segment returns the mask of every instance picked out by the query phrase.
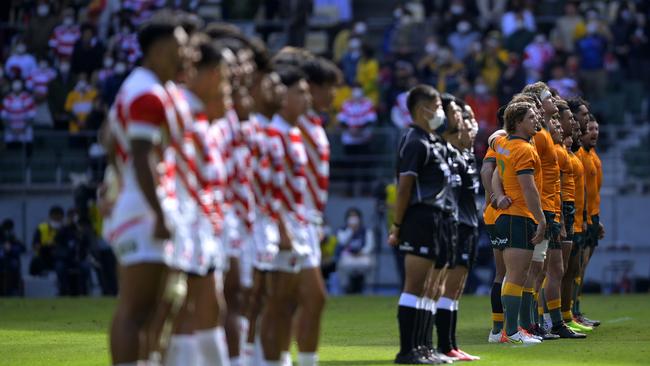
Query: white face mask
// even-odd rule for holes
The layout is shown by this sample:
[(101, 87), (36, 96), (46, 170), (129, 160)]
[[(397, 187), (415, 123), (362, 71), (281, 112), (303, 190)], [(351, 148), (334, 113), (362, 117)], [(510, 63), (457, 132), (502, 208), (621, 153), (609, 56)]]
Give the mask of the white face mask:
[[(434, 131), (444, 124), (446, 116), (442, 107), (439, 107), (435, 112), (435, 113), (428, 121), (429, 128), (433, 131)], [(427, 111), (431, 111), (429, 110), (427, 109)]]
[(348, 216), (347, 222), (348, 226), (352, 227), (353, 226), (358, 226), (360, 223), (360, 218), (357, 216), (350, 216), (349, 218)]
[(44, 61), (43, 61), (39, 63), (39, 68), (44, 69), (48, 68), (48, 63)]
[(56, 221), (50, 220), (49, 225), (54, 229), (58, 229), (63, 225), (60, 222)]
[(426, 53), (430, 55), (434, 55), (438, 50), (438, 46), (436, 43), (432, 42), (426, 44), (425, 49)]
[(85, 90), (86, 89), (88, 85), (86, 81), (84, 80), (80, 80), (77, 84), (77, 88), (81, 90)]
[(364, 94), (363, 95), (363, 90), (360, 88), (354, 88), (352, 91), (352, 97), (356, 99), (362, 98)]
[(476, 94), (483, 95), (487, 94), (488, 90), (488, 87), (484, 84), (478, 84), (475, 86), (475, 90)]
[(357, 23), (356, 23), (354, 27), (354, 32), (357, 34), (365, 34), (367, 30), (367, 27), (365, 23), (361, 22)]
[(43, 17), (49, 14), (49, 5), (47, 4), (42, 4), (37, 7), (37, 13), (38, 15)]
[(24, 54), (26, 51), (26, 47), (25, 45), (21, 43), (16, 46), (16, 50), (15, 48), (17, 54)]
[(121, 74), (125, 72), (126, 70), (126, 66), (125, 64), (120, 62), (115, 65), (115, 71), (117, 74)]
[(464, 13), (464, 7), (461, 5), (457, 4), (450, 6), (450, 12), (455, 15), (460, 15)]
[(110, 68), (112, 67), (114, 62), (112, 58), (105, 58), (103, 62), (104, 68)]
[(22, 89), (22, 83), (20, 81), (16, 81), (12, 83), (12, 90), (15, 92), (20, 92)]
[(70, 64), (68, 63), (61, 63), (59, 67), (60, 71), (64, 73), (65, 73), (69, 72), (70, 68)]
[(471, 26), (468, 22), (464, 21), (457, 24), (457, 31), (461, 33), (465, 33), (469, 31), (471, 27)]
[(64, 18), (63, 24), (67, 26), (70, 26), (74, 24), (74, 19), (71, 17), (68, 17)]

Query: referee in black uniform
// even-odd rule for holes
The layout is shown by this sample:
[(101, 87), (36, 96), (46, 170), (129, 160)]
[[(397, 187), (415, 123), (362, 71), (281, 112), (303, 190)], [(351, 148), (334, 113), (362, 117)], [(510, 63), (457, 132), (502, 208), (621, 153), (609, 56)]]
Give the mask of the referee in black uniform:
[(437, 135), (436, 130), (444, 127), (446, 120), (439, 94), (434, 88), (426, 85), (419, 85), (410, 90), (407, 103), (413, 122), (400, 140), (397, 163), (398, 187), (395, 209), (395, 221), (392, 226), (389, 241), (390, 245), (398, 245), (405, 258), (405, 281), (403, 290), (399, 300), (398, 317), (400, 336), (400, 350), (395, 359), (396, 364), (436, 364), (444, 362), (423, 345), (430, 343), (434, 305), (433, 300), (422, 297), (428, 272), (440, 270), (434, 268), (435, 260), (446, 241), (442, 234), (449, 231), (450, 214), (446, 209), (445, 198), (451, 188), (447, 144)]

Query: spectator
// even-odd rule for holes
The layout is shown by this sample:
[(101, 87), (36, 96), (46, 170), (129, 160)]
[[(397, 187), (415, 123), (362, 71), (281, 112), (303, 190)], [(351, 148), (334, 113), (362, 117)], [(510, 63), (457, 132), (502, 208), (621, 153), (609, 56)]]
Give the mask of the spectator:
[(361, 52), (362, 43), (360, 38), (350, 38), (348, 46), (348, 51), (344, 55), (341, 61), (341, 68), (343, 73), (344, 79), (347, 84), (352, 84), (356, 81), (357, 77), (357, 73), (358, 65), (362, 55)]
[(365, 174), (359, 174), (358, 169), (366, 169), (367, 165), (364, 161), (364, 156), (370, 154), (370, 143), (372, 139), (372, 126), (377, 122), (377, 115), (374, 107), (372, 101), (365, 96), (360, 85), (354, 84), (352, 87), (351, 98), (344, 103), (341, 111), (338, 115), (338, 120), (342, 127), (341, 141), (343, 145), (345, 153), (349, 159), (348, 168), (348, 193), (352, 195), (357, 175), (361, 175), (361, 180), (364, 181), (368, 178)]
[(75, 20), (74, 9), (68, 8), (63, 13), (63, 22), (54, 29), (49, 40), (49, 44), (59, 61), (68, 60), (71, 58), (73, 53), (75, 44), (80, 37), (80, 30), (79, 26), (75, 24)]
[(35, 254), (30, 264), (30, 274), (35, 275), (43, 275), (47, 271), (54, 270), (54, 256), (55, 238), (58, 232), (63, 227), (64, 211), (60, 206), (52, 206), (49, 211), (49, 217), (47, 221), (40, 223), (34, 233), (32, 245)]
[(116, 95), (122, 83), (128, 75), (128, 70), (125, 62), (119, 61), (115, 63), (113, 69), (113, 73), (106, 79), (104, 83), (100, 83), (101, 93), (101, 98), (104, 105), (108, 106), (112, 105)]
[(322, 231), (320, 243), (321, 253), (321, 272), (326, 283), (328, 283), (331, 274), (336, 271), (336, 259), (337, 237), (332, 231), (331, 227), (326, 223), (324, 223)]
[(32, 94), (25, 90), (23, 81), (20, 79), (14, 79), (11, 85), (12, 91), (3, 100), (0, 116), (5, 127), (4, 139), (8, 148), (21, 149), (25, 146), (28, 158), (31, 153), (33, 138), (33, 130), (32, 125), (35, 114), (35, 106)]
[(568, 53), (572, 53), (574, 50), (576, 40), (583, 37), (585, 33), (585, 25), (583, 17), (578, 12), (578, 1), (568, 1), (565, 5), (563, 14), (556, 20), (555, 27), (551, 33), (551, 37), (553, 44), (557, 50)]
[(627, 70), (631, 48), (631, 42), (633, 35), (637, 28), (637, 20), (633, 12), (629, 9), (627, 4), (623, 4), (618, 10), (616, 18), (611, 26), (611, 30), (613, 37), (614, 54), (616, 55), (617, 59), (620, 64), (622, 69)]
[(71, 63), (71, 69), (74, 74), (84, 73), (88, 75), (91, 75), (102, 66), (103, 57), (105, 50), (102, 42), (97, 39), (94, 26), (86, 23), (81, 26), (81, 38), (76, 42), (72, 56)]
[(462, 20), (457, 24), (455, 32), (451, 33), (447, 39), (447, 43), (451, 46), (455, 58), (459, 60), (464, 60), (467, 55), (469, 54), (471, 45), (481, 39), (481, 34), (472, 29), (471, 23), (467, 20)]
[(483, 51), (479, 53), (476, 63), (478, 70), (479, 70), (478, 75), (480, 75), (488, 86), (490, 90), (496, 90), (498, 84), (503, 72), (506, 68), (509, 58), (509, 54), (505, 49), (501, 48), (500, 41), (497, 34), (491, 33), (486, 39), (484, 43)]
[(576, 80), (567, 76), (565, 69), (562, 64), (557, 63), (553, 66), (551, 70), (552, 79), (547, 82), (548, 86), (557, 90), (559, 94), (563, 99), (567, 99), (575, 97), (580, 95), (577, 82)]
[(338, 32), (334, 39), (333, 48), (333, 56), (332, 58), (335, 63), (339, 63), (348, 49), (349, 41), (352, 38), (359, 38), (363, 41), (367, 31), (367, 26), (365, 22), (356, 22), (353, 28), (346, 27)]
[(398, 95), (394, 104), (391, 110), (391, 120), (393, 124), (397, 127), (400, 132), (404, 130), (412, 123), (412, 119), (409, 111), (407, 107), (406, 101), (408, 97), (408, 91), (404, 91)]
[(0, 234), (0, 296), (17, 296), (22, 294), (22, 276), (20, 256), (25, 252), (25, 246), (16, 236), (14, 232), (14, 222), (10, 219), (5, 219), (2, 223)]
[(516, 53), (520, 55), (523, 54), (525, 47), (533, 41), (535, 35), (534, 30), (526, 26), (523, 16), (517, 14), (516, 20), (513, 26), (513, 30), (507, 34), (504, 31), (504, 36), (505, 38), (503, 44), (508, 51)]
[(449, 48), (444, 47), (440, 49), (435, 58), (427, 58), (424, 64), (421, 62), (419, 66), (423, 67), (422, 72), (423, 76), (427, 79), (429, 84), (434, 85), (439, 92), (448, 92), (452, 93), (456, 91), (460, 85), (461, 79), (465, 71), (464, 65), (456, 59)]
[(476, 4), (479, 11), (479, 15), (478, 20), (481, 28), (484, 29), (498, 25), (505, 11), (508, 0), (476, 0)]
[(71, 118), (69, 122), (68, 131), (72, 134), (78, 134), (81, 129), (86, 129), (86, 125), (87, 119), (93, 108), (93, 104), (98, 95), (96, 88), (89, 83), (86, 74), (80, 74), (74, 89), (67, 95), (65, 106), (65, 111), (70, 114)]
[[(629, 76), (633, 77), (637, 76), (637, 70), (647, 70), (650, 66), (650, 45), (649, 30), (647, 26), (647, 15), (639, 12), (635, 15), (636, 21), (636, 27), (630, 39), (630, 59)], [(650, 74), (646, 72), (642, 73), (643, 79), (647, 84), (650, 84)]]
[(374, 236), (373, 231), (365, 227), (362, 218), (361, 212), (358, 208), (352, 207), (346, 212), (345, 219), (346, 225), (337, 232), (338, 247), (337, 250), (339, 258), (337, 264), (337, 273), (342, 287), (346, 293), (362, 293), (368, 280), (371, 271), (374, 266), (374, 259), (372, 255), (375, 247)]
[(499, 102), (495, 95), (491, 92), (489, 88), (482, 78), (480, 77), (476, 79), (473, 92), (465, 98), (465, 102), (471, 107), (479, 124), (479, 128), (490, 131), (494, 131), (501, 126), (497, 126), (496, 115), (499, 106)]
[(119, 31), (111, 39), (109, 43), (109, 49), (121, 60), (126, 60), (130, 66), (134, 66), (141, 56), (141, 52), (136, 33), (133, 28), (130, 22), (124, 20)]
[(89, 259), (89, 252), (92, 245), (92, 241), (93, 237), (92, 228), (88, 219), (78, 219), (75, 209), (69, 209), (67, 217), (67, 223), (62, 229), (58, 231), (55, 240), (56, 245), (55, 254), (55, 268), (57, 276), (59, 292), (59, 296), (82, 295), (88, 295), (88, 285), (90, 278), (90, 271), (91, 267)]
[(534, 16), (531, 10), (524, 5), (524, 0), (512, 0), (508, 10), (503, 16), (501, 20), (501, 30), (504, 38), (508, 38), (517, 31), (526, 30), (531, 33), (536, 31), (536, 24)]
[(515, 54), (511, 54), (510, 59), (505, 70), (504, 71), (497, 87), (497, 93), (500, 105), (506, 105), (515, 94), (520, 92), (526, 84), (526, 75), (525, 71), (521, 65), (520, 58)]
[(36, 106), (36, 115), (34, 119), (34, 125), (38, 126), (53, 127), (53, 120), (47, 103), (48, 87), (49, 83), (56, 78), (56, 72), (50, 67), (47, 59), (41, 59), (39, 62), (39, 66), (33, 71), (27, 80), (27, 88), (33, 93)]
[(422, 23), (416, 22), (412, 12), (408, 8), (404, 8), (399, 15), (399, 21), (395, 24), (394, 32), (390, 35), (389, 44), (389, 52), (397, 58), (408, 60), (412, 60), (413, 54), (419, 50), (424, 42), (426, 34), (422, 30)]
[(49, 41), (53, 31), (59, 22), (59, 20), (54, 11), (52, 4), (47, 0), (38, 0), (36, 10), (36, 15), (29, 23), (25, 32), (25, 42), (28, 47), (30, 53), (34, 54), (37, 58), (41, 59), (47, 56), (49, 48)]
[(590, 100), (597, 100), (603, 97), (607, 84), (607, 74), (605, 70), (605, 57), (608, 45), (608, 42), (604, 35), (599, 32), (599, 22), (595, 19), (589, 21), (587, 25), (587, 35), (578, 41), (576, 46), (576, 50), (580, 58), (580, 75), (582, 89)]
[(114, 60), (110, 53), (106, 53), (104, 57), (102, 64), (102, 68), (98, 70), (97, 75), (97, 87), (101, 90), (106, 82), (114, 73)]
[(379, 64), (377, 60), (374, 56), (373, 48), (368, 45), (362, 45), (362, 55), (357, 65), (356, 81), (362, 88), (365, 94), (373, 103), (376, 107), (379, 101), (379, 87), (378, 83), (379, 75)]
[(542, 79), (543, 73), (549, 61), (554, 57), (555, 53), (553, 46), (548, 42), (544, 34), (539, 34), (534, 37), (534, 42), (525, 47), (524, 54), (524, 61), (523, 65), (527, 73), (527, 83), (531, 84)]
[(76, 85), (76, 79), (70, 71), (70, 63), (67, 61), (63, 61), (59, 64), (57, 76), (50, 84), (48, 90), (48, 105), (54, 121), (55, 128), (60, 129), (68, 129), (69, 118), (65, 108), (66, 98)]
[(25, 44), (21, 39), (16, 44), (16, 45), (12, 54), (7, 60), (5, 64), (5, 74), (10, 79), (27, 79), (37, 67), (36, 60), (33, 55), (27, 53), (27, 48)]

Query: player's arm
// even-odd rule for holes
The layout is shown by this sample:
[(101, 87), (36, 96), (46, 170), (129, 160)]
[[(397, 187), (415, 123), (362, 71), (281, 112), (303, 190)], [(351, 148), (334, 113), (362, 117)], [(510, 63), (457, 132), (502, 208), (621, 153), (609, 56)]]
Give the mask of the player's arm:
[(539, 193), (534, 180), (534, 175), (532, 173), (525, 173), (517, 175), (518, 182), (521, 186), (525, 201), (528, 209), (533, 215), (538, 224), (536, 233), (531, 241), (534, 244), (538, 244), (542, 242), (547, 224), (542, 209)]
[(496, 140), (498, 137), (507, 136), (507, 132), (505, 130), (501, 129), (496, 131), (491, 135), (489, 136), (488, 141), (488, 146), (489, 146), (494, 149), (494, 147), (493, 145)]
[(399, 240), (399, 232), (407, 209), (409, 205), (413, 186), (422, 167), (426, 158), (427, 151), (427, 147), (418, 141), (405, 142), (406, 145), (402, 147), (400, 154), (400, 159), (398, 169), (399, 179), (398, 177), (397, 193), (396, 197), (394, 222), (392, 224), (388, 241), (390, 245), (397, 245)]
[(153, 151), (154, 146), (152, 142), (144, 139), (131, 139), (131, 145), (132, 159), (137, 182), (143, 195), (156, 217), (156, 224), (154, 232), (155, 237), (161, 239), (169, 239), (171, 235), (165, 225), (163, 212), (156, 192), (156, 181), (154, 177), (155, 167), (152, 166), (150, 157)]
[(494, 209), (507, 209), (512, 203), (511, 198), (506, 195), (503, 186), (501, 178), (496, 169), (492, 173), (491, 186), (492, 190), (494, 199), (491, 203)]

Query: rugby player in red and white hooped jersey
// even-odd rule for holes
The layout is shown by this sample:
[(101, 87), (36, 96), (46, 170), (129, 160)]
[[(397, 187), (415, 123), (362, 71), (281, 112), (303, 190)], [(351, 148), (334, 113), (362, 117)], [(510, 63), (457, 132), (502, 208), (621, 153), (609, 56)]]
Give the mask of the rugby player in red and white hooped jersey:
[(174, 96), (181, 95), (173, 99), (178, 101), (187, 100), (188, 104), (176, 103), (180, 115), (189, 121), (181, 146), (177, 146), (175, 157), (177, 168), (176, 174), (180, 176), (180, 184), (186, 185), (192, 194), (187, 200), (195, 203), (195, 212), (186, 212), (186, 223), (191, 229), (191, 237), (194, 245), (193, 256), (188, 269), (188, 297), (178, 316), (167, 359), (167, 365), (179, 365), (213, 363), (219, 365), (229, 364), (225, 333), (220, 323), (220, 312), (224, 307), (220, 273), (223, 269), (224, 253), (221, 240), (223, 217), (221, 209), (227, 178), (226, 167), (218, 147), (221, 137), (210, 133), (212, 125), (225, 116), (225, 111), (232, 106), (230, 76), (226, 60), (235, 56), (228, 50), (221, 50), (221, 46), (204, 35), (196, 34), (191, 39), (196, 52), (195, 72), (189, 75), (185, 87), (181, 89), (168, 86), (169, 93)]
[[(109, 151), (114, 151), (118, 181), (111, 190), (115, 196), (104, 198), (115, 201), (104, 205), (111, 208), (105, 224), (109, 240), (115, 251), (119, 264), (120, 295), (112, 324), (110, 340), (112, 360), (113, 364), (136, 365), (144, 357), (161, 352), (160, 336), (163, 325), (168, 318), (164, 311), (184, 297), (185, 285), (176, 268), (175, 255), (176, 249), (172, 239), (170, 211), (163, 209), (163, 200), (167, 198), (161, 175), (164, 171), (163, 152), (170, 147), (170, 118), (175, 118), (173, 103), (162, 84), (174, 79), (181, 69), (183, 51), (187, 40), (187, 35), (174, 16), (163, 12), (153, 17), (139, 32), (139, 40), (144, 52), (142, 67), (135, 69), (123, 84), (111, 110), (106, 141), (111, 145)], [(152, 317), (152, 308), (156, 314)]]
[(261, 336), (266, 364), (270, 366), (280, 365), (281, 351), (290, 341), (293, 316), (300, 301), (299, 296), (300, 271), (303, 262), (310, 253), (310, 249), (306, 225), (304, 201), (307, 193), (306, 170), (308, 161), (301, 133), (297, 126), (300, 117), (308, 111), (311, 101), (308, 84), (303, 73), (299, 68), (289, 65), (281, 65), (277, 71), (287, 90), (280, 110), (273, 118), (268, 128), (269, 153), (272, 169), (272, 189), (273, 193), (272, 214), (277, 221), (280, 235), (279, 253), (276, 255), (269, 281), (270, 289), (262, 318)]
[[(263, 307), (267, 290), (265, 285), (268, 271), (272, 269), (272, 264), (278, 251), (279, 241), (279, 234), (276, 221), (271, 217), (272, 208), (271, 185), (271, 164), (269, 154), (268, 137), (266, 131), (274, 115), (280, 110), (286, 89), (272, 66), (259, 67), (259, 61), (251, 94), (255, 103), (254, 108), (255, 112), (251, 114), (250, 125), (253, 139), (249, 142), (253, 152), (254, 177), (252, 187), (255, 195), (256, 205), (255, 221), (253, 227), (253, 239), (254, 249), (251, 254), (253, 255), (253, 287), (248, 295), (246, 316), (249, 326), (242, 352), (242, 366), (251, 366), (265, 363), (261, 344), (257, 341), (259, 334), (256, 324)], [(263, 54), (259, 57), (264, 57), (263, 49), (259, 49)]]

